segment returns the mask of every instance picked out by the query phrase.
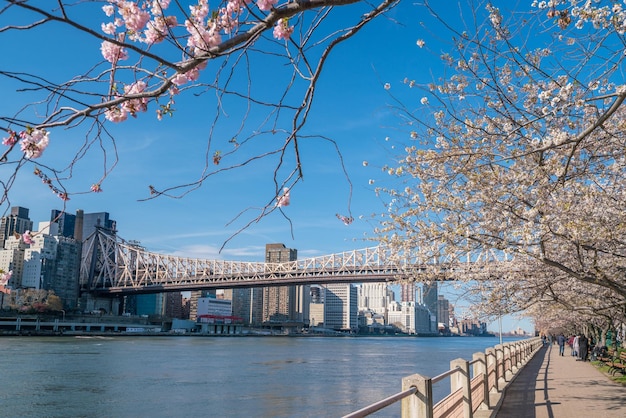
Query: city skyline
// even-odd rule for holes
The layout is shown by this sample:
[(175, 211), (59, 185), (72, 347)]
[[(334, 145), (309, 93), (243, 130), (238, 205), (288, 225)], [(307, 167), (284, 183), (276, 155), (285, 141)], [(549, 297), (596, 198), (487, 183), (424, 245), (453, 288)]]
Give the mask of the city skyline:
[[(102, 225), (111, 228), (116, 228), (117, 222), (113, 220), (114, 216), (105, 211), (93, 213), (84, 215), (88, 220), (83, 228), (83, 233), (87, 234), (94, 229), (89, 225), (102, 222)], [(521, 327), (527, 332), (532, 332), (533, 328), (526, 321), (511, 317), (503, 317), (502, 332), (509, 332)], [(458, 293), (456, 285), (443, 282), (440, 282), (438, 287), (447, 288), (455, 299), (454, 305), (461, 307), (460, 311), (468, 310), (467, 305), (462, 299), (462, 294)], [(424, 298), (430, 309), (435, 311), (435, 315), (437, 315), (436, 302), (438, 292), (436, 287), (434, 287), (434, 294), (428, 291), (433, 287), (428, 285), (424, 291)], [(488, 328), (490, 332), (496, 333), (500, 331), (500, 321), (490, 322)], [(390, 287), (398, 297), (401, 297), (402, 290), (400, 284), (392, 284)], [(52, 208), (50, 217), (54, 216), (58, 216), (61, 212)], [(66, 213), (60, 218), (66, 221), (69, 216), (70, 220), (74, 215)], [(47, 221), (36, 222), (32, 218), (33, 227), (38, 226), (41, 222), (45, 225)], [(285, 248), (285, 250), (293, 252), (298, 250), (289, 249)], [(31, 213), (27, 207), (22, 209), (26, 209), (26, 213)], [(284, 243), (279, 245), (284, 248)], [(421, 287), (416, 288), (421, 292)], [(248, 261), (246, 260), (235, 260), (238, 261)], [(251, 261), (259, 261), (257, 256), (257, 260)], [(268, 260), (266, 254), (266, 261)]]

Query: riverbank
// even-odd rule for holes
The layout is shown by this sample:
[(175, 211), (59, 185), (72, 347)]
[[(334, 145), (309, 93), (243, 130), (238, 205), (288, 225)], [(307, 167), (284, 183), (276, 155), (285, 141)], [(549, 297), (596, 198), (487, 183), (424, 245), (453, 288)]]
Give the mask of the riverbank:
[[(195, 336), (199, 337), (214, 336), (242, 336), (321, 337), (390, 337), (413, 338), (427, 338), (442, 337), (446, 338), (465, 337), (496, 338), (494, 334), (473, 335), (441, 334), (431, 333), (427, 334), (379, 333), (372, 334), (348, 333), (321, 328), (252, 328), (236, 323), (196, 323), (189, 321), (182, 321), (192, 324), (185, 328), (174, 328), (172, 322), (160, 319), (145, 317), (107, 316), (85, 316), (65, 318), (26, 315), (28, 316), (0, 317), (0, 336), (119, 336), (123, 335), (136, 336)], [(530, 336), (518, 336), (524, 338)]]

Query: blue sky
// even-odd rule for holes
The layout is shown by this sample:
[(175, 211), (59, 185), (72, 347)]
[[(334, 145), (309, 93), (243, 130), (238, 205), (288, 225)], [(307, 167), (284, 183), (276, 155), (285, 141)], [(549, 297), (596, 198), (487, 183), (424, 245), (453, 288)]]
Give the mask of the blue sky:
[[(384, 202), (373, 192), (375, 186), (389, 184), (391, 178), (379, 168), (392, 163), (399, 151), (391, 145), (407, 138), (409, 130), (389, 108), (391, 101), (383, 85), (389, 83), (393, 92), (417, 105), (423, 92), (402, 85), (406, 77), (427, 82), (438, 70), (441, 47), (429, 26), (429, 17), (410, 2), (405, 2), (340, 46), (329, 60), (319, 83), (307, 132), (331, 137), (338, 144), (348, 177), (344, 173), (333, 145), (321, 139), (301, 139), (304, 179), (291, 192), (291, 205), (283, 209), (289, 221), (277, 211), (237, 233), (273, 195), (272, 177), (275, 161), (267, 160), (246, 168), (212, 178), (199, 189), (180, 199), (161, 198), (143, 201), (148, 195), (148, 184), (158, 189), (195, 180), (201, 172), (206, 139), (215, 108), (207, 94), (196, 98), (188, 94), (177, 99), (175, 116), (159, 122), (154, 116), (154, 107), (137, 118), (110, 128), (115, 136), (120, 162), (102, 185), (103, 193), (88, 193), (90, 185), (99, 180), (103, 167), (102, 155), (95, 152), (85, 158), (75, 170), (71, 185), (87, 193), (72, 195), (65, 208), (70, 214), (81, 208), (85, 213), (106, 211), (117, 221), (118, 233), (123, 239), (140, 241), (149, 250), (183, 256), (251, 261), (263, 260), (265, 244), (279, 242), (297, 250), (300, 258), (374, 246), (373, 232), (378, 214), (385, 212)], [(98, 42), (88, 41), (69, 45), (56, 39), (20, 34), (4, 34), (3, 53), (13, 59), (2, 64), (3, 69), (39, 72), (45, 66), (47, 76), (58, 81), (86, 69), (100, 58)], [(32, 172), (32, 167), (26, 167), (14, 185), (9, 204), (29, 207), (31, 219), (36, 223), (48, 220), (51, 209), (63, 209), (63, 202), (50, 192)], [(66, 160), (83, 141), (81, 135), (71, 130), (55, 130), (41, 163), (54, 165)], [(0, 115), (13, 113), (33, 99), (31, 94), (15, 93), (15, 85), (0, 77), (0, 90), (5, 98), (0, 105)], [(238, 109), (234, 109), (219, 133), (227, 136), (238, 127)], [(527, 322), (507, 318), (503, 326), (505, 331), (521, 326), (529, 332), (532, 328)], [(346, 227), (335, 214), (347, 215), (349, 207), (355, 221)], [(280, 72), (281, 68), (267, 67), (268, 88), (272, 87), (272, 75)], [(0, 177), (5, 178), (10, 168), (0, 166)], [(418, 38), (427, 42), (425, 49), (416, 45)], [(449, 22), (458, 20), (457, 13), (449, 15)], [(497, 330), (497, 323), (489, 328)]]

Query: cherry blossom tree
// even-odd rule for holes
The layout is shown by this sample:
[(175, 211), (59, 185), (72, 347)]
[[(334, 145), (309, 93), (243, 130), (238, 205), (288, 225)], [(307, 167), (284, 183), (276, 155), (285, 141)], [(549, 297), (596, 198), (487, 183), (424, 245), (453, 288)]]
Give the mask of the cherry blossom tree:
[[(529, 3), (527, 8), (502, 4), (502, 10), (487, 2), (461, 7), (458, 27), (440, 17), (441, 4), (428, 2), (421, 4), (450, 36), (451, 47), (442, 54), (442, 68), (432, 69), (430, 79), (421, 80), (422, 75), (407, 75), (403, 89), (389, 89), (392, 105), (403, 122), (406, 137), (398, 163), (383, 167), (396, 184), (377, 188), (389, 206), (377, 231), (381, 242), (411, 256), (449, 278), (476, 280), (475, 294), (483, 296), (485, 310), (492, 315), (513, 312), (536, 306), (541, 310), (548, 302), (562, 313), (584, 310), (596, 315), (613, 307), (623, 316), (626, 288), (626, 113), (623, 105), (626, 94), (624, 75), (626, 11), (621, 3), (608, 1), (588, 2), (556, 0)], [(439, 52), (441, 32), (432, 27), (416, 43), (424, 54)], [(475, 262), (474, 268), (445, 271), (446, 266), (461, 265), (469, 258)], [(480, 264), (479, 254), (496, 254), (491, 260)]]
[[(275, 160), (274, 182), (275, 194), (269, 197), (253, 221), (289, 203), (289, 191), (303, 176), (298, 142), (307, 135), (303, 131), (314, 102), (316, 87), (328, 58), (337, 47), (354, 36), (371, 21), (395, 6), (400, 0), (383, 0), (374, 3), (355, 0), (278, 1), (274, 0), (227, 0), (210, 4), (207, 0), (119, 0), (95, 1), (5, 0), (0, 8), (0, 36), (6, 46), (18, 42), (26, 50), (35, 51), (44, 38), (62, 50), (67, 45), (87, 44), (100, 57), (92, 61), (79, 57), (66, 64), (77, 72), (65, 80), (58, 81), (43, 61), (34, 71), (32, 66), (8, 61), (0, 69), (0, 77), (31, 102), (16, 102), (0, 119), (5, 149), (0, 153), (0, 164), (11, 174), (1, 180), (0, 204), (8, 208), (11, 189), (18, 175), (34, 174), (62, 200), (69, 200), (74, 193), (106, 192), (105, 181), (118, 162), (116, 128), (134, 118), (168, 118), (177, 116), (177, 99), (194, 95), (212, 98), (198, 105), (214, 106), (213, 115), (206, 123), (206, 147), (189, 153), (205, 154), (205, 166), (198, 168), (199, 176), (186, 184), (164, 185), (146, 185), (146, 200), (161, 196), (180, 197), (198, 188), (212, 176), (268, 158)], [(91, 179), (73, 179), (75, 169), (86, 155), (102, 154), (102, 168), (90, 170)], [(45, 149), (62, 146), (67, 161), (47, 161)], [(82, 140), (68, 140), (68, 132)], [(320, 140), (334, 142), (332, 138), (319, 137)]]

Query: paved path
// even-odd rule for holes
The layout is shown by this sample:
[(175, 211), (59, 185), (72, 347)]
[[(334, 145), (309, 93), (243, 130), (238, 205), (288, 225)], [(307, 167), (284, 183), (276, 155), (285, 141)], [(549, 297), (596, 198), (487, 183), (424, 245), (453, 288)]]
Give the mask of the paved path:
[(559, 356), (557, 344), (544, 347), (528, 363), (506, 389), (502, 403), (496, 415), (500, 418), (626, 418), (626, 387), (615, 383), (588, 362), (577, 361), (570, 354), (570, 349), (566, 345), (565, 356)]

